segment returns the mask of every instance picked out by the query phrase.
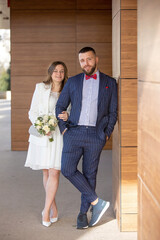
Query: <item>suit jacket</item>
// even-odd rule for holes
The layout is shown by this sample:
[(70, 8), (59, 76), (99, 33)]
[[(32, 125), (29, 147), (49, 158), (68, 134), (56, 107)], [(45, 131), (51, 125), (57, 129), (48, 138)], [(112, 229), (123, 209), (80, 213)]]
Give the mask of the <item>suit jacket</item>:
[[(97, 133), (102, 140), (106, 139), (106, 135), (110, 137), (117, 119), (117, 87), (116, 80), (100, 72), (99, 90), (98, 99), (98, 111), (96, 125)], [(83, 85), (84, 73), (82, 73), (68, 79), (68, 80), (63, 89), (57, 102), (56, 109), (56, 113), (57, 119), (59, 113), (66, 110), (69, 104), (71, 103), (71, 110), (70, 115), (67, 122), (65, 122), (59, 119), (59, 127), (61, 132), (63, 132), (65, 128), (75, 127), (78, 123), (80, 115), (82, 103), (82, 93)]]
[[(37, 86), (36, 87), (32, 98), (31, 106), (29, 112), (28, 111), (30, 121), (31, 121), (33, 125), (38, 116), (43, 115), (48, 115), (48, 111), (49, 97), (51, 89), (51, 85), (48, 86), (43, 83), (39, 83), (35, 85)], [(46, 136), (38, 137), (31, 135), (30, 134), (29, 141), (30, 142), (40, 146), (47, 146), (48, 142), (48, 137)]]

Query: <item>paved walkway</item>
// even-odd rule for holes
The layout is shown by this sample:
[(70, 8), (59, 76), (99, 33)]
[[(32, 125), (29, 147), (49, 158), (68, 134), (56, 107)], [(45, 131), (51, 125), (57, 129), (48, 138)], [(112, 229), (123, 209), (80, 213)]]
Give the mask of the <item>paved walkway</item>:
[[(24, 164), (26, 156), (26, 151), (10, 151), (10, 101), (4, 100), (0, 100), (0, 240), (137, 240), (137, 233), (119, 232), (116, 220), (111, 206), (97, 226), (86, 230), (77, 230), (75, 226), (80, 203), (80, 193), (61, 175), (59, 188), (57, 196), (57, 203), (59, 211), (59, 221), (51, 226), (50, 228), (46, 228), (41, 225), (41, 213), (44, 202), (44, 191), (42, 185), (42, 175), (41, 171), (34, 171), (28, 168), (24, 168)], [(100, 165), (99, 166), (97, 190), (99, 196), (107, 200), (111, 201), (111, 188), (112, 190), (111, 179), (112, 168), (111, 161), (111, 151), (105, 151), (102, 152)]]

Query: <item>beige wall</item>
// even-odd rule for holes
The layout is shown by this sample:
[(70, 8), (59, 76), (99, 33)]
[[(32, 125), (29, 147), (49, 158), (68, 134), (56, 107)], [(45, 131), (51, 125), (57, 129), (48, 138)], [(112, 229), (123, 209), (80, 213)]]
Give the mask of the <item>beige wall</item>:
[(138, 230), (138, 240), (160, 240), (160, 153), (160, 81), (160, 24), (160, 0), (139, 0), (138, 3), (138, 147), (138, 171), (139, 193), (139, 207)]
[[(12, 150), (26, 150), (28, 146), (28, 129), (30, 125), (28, 118), (28, 112), (30, 105), (31, 99), (36, 83), (42, 81), (46, 74), (48, 66), (52, 61), (61, 60), (67, 64), (70, 76), (75, 74), (81, 72), (77, 58), (78, 51), (84, 46), (89, 45), (95, 48), (99, 57), (99, 67), (101, 71), (112, 76), (112, 4), (111, 0), (106, 1), (90, 0), (86, 1), (82, 0), (65, 0), (59, 1), (47, 0), (23, 0), (11, 0), (11, 58), (12, 56), (11, 69), (12, 107), (12, 116), (11, 120), (12, 124)], [(111, 149), (111, 140), (106, 146)]]
[(113, 76), (118, 80), (119, 94), (119, 103), (118, 105), (119, 111), (118, 119), (113, 136), (113, 155), (112, 159), (113, 165), (113, 202), (114, 208), (119, 225), (121, 231), (137, 231), (137, 0), (113, 0), (112, 3), (112, 37), (112, 54)]

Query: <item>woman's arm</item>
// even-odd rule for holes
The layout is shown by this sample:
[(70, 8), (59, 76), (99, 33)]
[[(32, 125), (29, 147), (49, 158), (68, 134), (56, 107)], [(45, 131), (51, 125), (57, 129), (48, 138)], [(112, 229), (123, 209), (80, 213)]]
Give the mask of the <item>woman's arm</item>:
[(28, 113), (29, 114), (29, 118), (32, 123), (33, 124), (34, 124), (36, 119), (37, 119), (39, 113), (38, 112), (39, 97), (39, 93), (38, 84), (36, 84), (36, 86), (32, 99), (30, 109)]

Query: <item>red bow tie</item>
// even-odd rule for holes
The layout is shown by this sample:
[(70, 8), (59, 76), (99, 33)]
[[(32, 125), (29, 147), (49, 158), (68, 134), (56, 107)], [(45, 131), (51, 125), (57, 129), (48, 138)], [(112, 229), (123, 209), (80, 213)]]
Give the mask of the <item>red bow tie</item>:
[(95, 75), (89, 75), (91, 76), (87, 75), (85, 76), (87, 81), (89, 79), (92, 78), (97, 79), (97, 74), (93, 74)]

